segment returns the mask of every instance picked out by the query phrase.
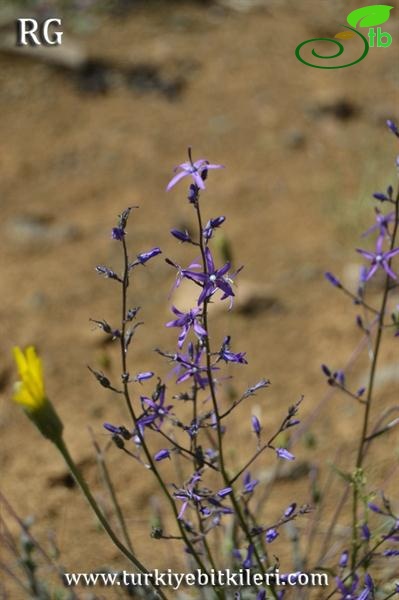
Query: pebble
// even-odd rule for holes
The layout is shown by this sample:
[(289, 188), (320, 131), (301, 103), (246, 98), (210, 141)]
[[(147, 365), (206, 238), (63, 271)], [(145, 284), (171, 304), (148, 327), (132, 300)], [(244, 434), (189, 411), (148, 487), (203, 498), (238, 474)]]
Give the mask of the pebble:
[(52, 245), (68, 241), (73, 241), (79, 237), (79, 230), (75, 225), (66, 223), (57, 223), (44, 216), (24, 215), (19, 215), (6, 222), (6, 234), (8, 238), (18, 244), (23, 245), (39, 244), (43, 243)]

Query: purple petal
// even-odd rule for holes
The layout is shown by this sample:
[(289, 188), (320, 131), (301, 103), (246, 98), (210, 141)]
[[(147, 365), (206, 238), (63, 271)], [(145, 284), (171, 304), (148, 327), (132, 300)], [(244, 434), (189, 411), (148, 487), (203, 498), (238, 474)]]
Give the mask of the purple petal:
[(192, 175), (194, 181), (198, 188), (202, 189), (203, 190), (205, 189), (205, 185), (203, 180), (201, 176), (198, 172), (193, 172)]
[(212, 285), (207, 284), (205, 285), (204, 285), (203, 289), (199, 297), (197, 302), (198, 306), (202, 304), (206, 298), (212, 295), (214, 289)]
[(221, 169), (225, 168), (224, 165), (212, 164), (207, 164), (206, 167), (206, 169)]
[(161, 449), (161, 450), (157, 452), (154, 456), (155, 461), (159, 462), (167, 458), (170, 458), (170, 453), (168, 449)]
[(277, 448), (276, 451), (277, 456), (282, 459), (289, 461), (291, 461), (295, 460), (295, 456), (286, 449), (284, 448)]
[(380, 236), (382, 235), (378, 236), (376, 244), (376, 254), (381, 254), (383, 248), (384, 240), (384, 236)]
[(182, 506), (178, 515), (177, 519), (180, 520), (181, 520), (188, 505), (188, 501), (185, 501)]
[(211, 252), (208, 247), (205, 250), (205, 255), (206, 263), (208, 274), (211, 274), (215, 272), (215, 267), (213, 259)]
[(369, 260), (374, 260), (375, 258), (375, 254), (364, 250), (362, 249), (356, 248), (356, 251)]
[(393, 272), (388, 263), (386, 260), (382, 260), (382, 265), (385, 271), (391, 278), (396, 279), (397, 279), (397, 275)]
[(259, 419), (254, 415), (252, 415), (251, 420), (252, 428), (254, 432), (258, 437), (261, 431), (261, 425)]
[(218, 277), (220, 277), (224, 275), (229, 271), (231, 267), (231, 263), (229, 262), (228, 262), (216, 272)]
[(369, 281), (373, 276), (377, 270), (378, 269), (378, 265), (376, 264), (372, 266), (368, 272), (365, 278), (365, 281)]
[(196, 334), (200, 336), (207, 336), (207, 331), (196, 321), (195, 320), (193, 327)]
[[(172, 178), (168, 184), (166, 188), (166, 191), (170, 191), (170, 189), (176, 185), (180, 180), (188, 175), (189, 175), (189, 173), (183, 170)], [(182, 167), (182, 165), (179, 166)]]
[(154, 372), (141, 372), (136, 375), (135, 381), (139, 382), (152, 378), (154, 374)]
[(399, 248), (395, 248), (397, 249), (394, 249), (385, 253), (384, 257), (385, 259), (389, 259), (398, 254), (399, 254)]
[(217, 287), (223, 291), (225, 295), (225, 297), (233, 296), (235, 295), (230, 285), (224, 280), (219, 280), (218, 278), (217, 283)]

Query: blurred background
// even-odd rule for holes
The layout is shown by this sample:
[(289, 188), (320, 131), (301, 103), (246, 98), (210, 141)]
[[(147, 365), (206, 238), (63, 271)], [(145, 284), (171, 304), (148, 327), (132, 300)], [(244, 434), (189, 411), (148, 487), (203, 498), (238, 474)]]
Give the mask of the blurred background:
[[(296, 465), (276, 477), (273, 459), (263, 457), (257, 468), (279, 481), (264, 507), (270, 516), (281, 513), (281, 497), (303, 503), (310, 500), (310, 474), (319, 473), (320, 487), (338, 453), (349, 465), (353, 459), (353, 440), (361, 420), (359, 407), (327, 388), (319, 364), (343, 369), (361, 337), (355, 325), (356, 309), (324, 280), (323, 271), (330, 270), (355, 289), (361, 261), (352, 248), (371, 242), (358, 239), (373, 219), (371, 194), (395, 183), (395, 138), (385, 129), (386, 118), (399, 119), (399, 71), (397, 59), (399, 16), (396, 5), (383, 29), (394, 38), (390, 48), (372, 48), (364, 61), (352, 67), (328, 71), (305, 66), (294, 57), (297, 44), (312, 37), (330, 37), (341, 31), (348, 13), (364, 4), (356, 1), (233, 0), (185, 1), (85, 0), (70, 2), (1, 1), (0, 8), (1, 287), (0, 415), (2, 491), (22, 517), (35, 516), (35, 532), (45, 544), (50, 531), (56, 538), (67, 571), (80, 571), (123, 563), (104, 537), (57, 454), (10, 401), (15, 374), (11, 359), (11, 346), (35, 344), (43, 357), (48, 393), (64, 421), (66, 439), (84, 474), (107, 505), (96, 466), (89, 425), (101, 447), (108, 443), (102, 427), (104, 421), (123, 423), (126, 417), (122, 403), (96, 383), (85, 365), (103, 370), (110, 377), (118, 375), (118, 353), (89, 322), (89, 318), (115, 320), (119, 305), (116, 286), (94, 273), (96, 264), (120, 267), (119, 246), (109, 238), (118, 214), (128, 205), (140, 205), (131, 218), (128, 241), (132, 256), (159, 244), (164, 255), (142, 269), (131, 292), (133, 305), (142, 305), (145, 324), (136, 336), (131, 358), (131, 371), (154, 369), (164, 377), (170, 368), (152, 349), (172, 349), (176, 335), (162, 326), (171, 318), (169, 294), (175, 274), (162, 258), (169, 256), (184, 266), (196, 257), (168, 234), (172, 227), (189, 227), (193, 222), (184, 182), (168, 193), (164, 192), (175, 165), (184, 162), (189, 144), (195, 158), (204, 157), (227, 168), (211, 172), (202, 199), (205, 217), (227, 216), (217, 251), (221, 262), (229, 251), (235, 267), (246, 265), (238, 280), (237, 309), (212, 314), (216, 345), (228, 331), (232, 336), (234, 351), (246, 351), (249, 365), (232, 371), (231, 394), (241, 392), (264, 376), (271, 379), (272, 387), (255, 398), (229, 423), (239, 443), (229, 451), (232, 464), (242, 464), (246, 447), (256, 446), (250, 427), (250, 412), (257, 413), (269, 433), (279, 424), (287, 407), (304, 394), (302, 435), (295, 446)], [(160, 502), (152, 478), (112, 447), (107, 456), (133, 538), (141, 548), (140, 557), (158, 568), (182, 566), (178, 546), (150, 539), (151, 520)], [(15, 47), (16, 17), (62, 17), (63, 42), (60, 47)], [(385, 370), (377, 381), (378, 413), (393, 401), (392, 382), (398, 383), (397, 350), (388, 343), (385, 354)], [(387, 492), (397, 460), (397, 437), (391, 435), (396, 460), (386, 460), (386, 441), (374, 447), (372, 486), (387, 478)], [(353, 388), (365, 382), (367, 355), (347, 372)], [(173, 301), (180, 309), (192, 301), (183, 289)], [(349, 56), (357, 54), (357, 39), (344, 41)], [(334, 502), (326, 510), (326, 524)]]

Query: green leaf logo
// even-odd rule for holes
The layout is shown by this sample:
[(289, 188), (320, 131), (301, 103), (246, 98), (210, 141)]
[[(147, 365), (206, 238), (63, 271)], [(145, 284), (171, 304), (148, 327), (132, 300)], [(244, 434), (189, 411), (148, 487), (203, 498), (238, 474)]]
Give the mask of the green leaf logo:
[(355, 28), (359, 25), (361, 27), (372, 27), (380, 25), (386, 22), (389, 18), (392, 6), (384, 5), (373, 5), (360, 8), (353, 11), (347, 16), (347, 21), (351, 26)]

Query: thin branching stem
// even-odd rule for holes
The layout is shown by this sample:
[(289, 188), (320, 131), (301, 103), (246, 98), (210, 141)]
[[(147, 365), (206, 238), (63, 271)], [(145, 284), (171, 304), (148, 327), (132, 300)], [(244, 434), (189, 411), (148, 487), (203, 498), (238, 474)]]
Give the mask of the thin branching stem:
[[(362, 467), (365, 454), (364, 450), (367, 443), (370, 416), (373, 399), (374, 386), (384, 327), (384, 322), (389, 292), (391, 288), (391, 280), (388, 272), (385, 278), (385, 282), (379, 315), (372, 359), (369, 376), (365, 408), (361, 434), (357, 452), (356, 467), (356, 472), (360, 474)], [(351, 565), (353, 571), (357, 559), (357, 555), (359, 546), (358, 535), (358, 520), (359, 488), (358, 482), (354, 480), (353, 487), (352, 524), (352, 542)], [(390, 245), (390, 251), (395, 248), (396, 239), (399, 223), (399, 189), (398, 191), (395, 203), (395, 220)]]

